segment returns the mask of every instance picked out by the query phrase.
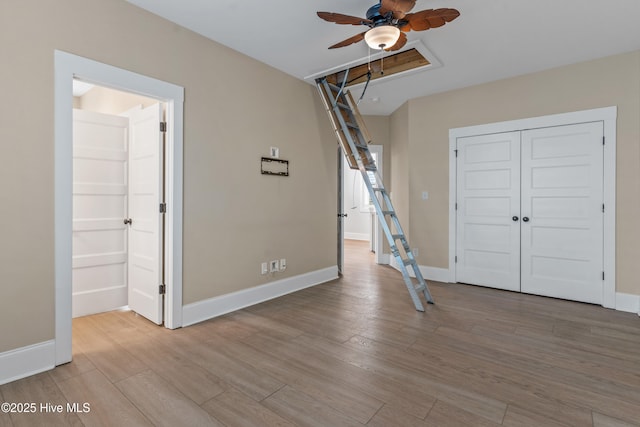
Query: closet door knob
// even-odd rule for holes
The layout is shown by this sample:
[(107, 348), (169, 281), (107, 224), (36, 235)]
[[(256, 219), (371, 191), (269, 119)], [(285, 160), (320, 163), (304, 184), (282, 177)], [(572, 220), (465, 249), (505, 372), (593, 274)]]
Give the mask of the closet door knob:
[(125, 218), (127, 219), (123, 219), (125, 220), (123, 221), (126, 226), (127, 224), (130, 225), (132, 224), (132, 219), (130, 218)]
[(514, 222), (518, 221), (519, 217), (518, 219), (518, 216), (513, 216), (512, 219)]
[(524, 222), (528, 222), (529, 220), (529, 218), (527, 217), (523, 217), (522, 220)]

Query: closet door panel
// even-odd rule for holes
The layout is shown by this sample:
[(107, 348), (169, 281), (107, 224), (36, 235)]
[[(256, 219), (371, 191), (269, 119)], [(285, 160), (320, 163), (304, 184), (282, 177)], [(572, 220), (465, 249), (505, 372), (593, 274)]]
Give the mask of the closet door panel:
[(522, 188), (521, 259), (522, 265), (521, 284), (522, 292), (600, 304), (602, 303), (603, 227), (602, 203), (603, 197), (603, 124), (599, 122), (522, 131)]
[(519, 234), (520, 186), (520, 132), (511, 132), (488, 135), (460, 138), (457, 145), (458, 152), (457, 165), (457, 206), (456, 224), (457, 228), (456, 257), (456, 281), (509, 290), (520, 290), (520, 238)]

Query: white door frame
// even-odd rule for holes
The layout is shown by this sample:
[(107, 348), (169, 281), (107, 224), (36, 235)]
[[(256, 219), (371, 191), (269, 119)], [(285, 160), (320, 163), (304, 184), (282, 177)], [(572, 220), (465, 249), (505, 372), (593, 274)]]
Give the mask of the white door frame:
[(460, 128), (450, 129), (449, 136), (449, 282), (456, 283), (455, 257), (456, 251), (456, 167), (456, 157), (457, 139), (463, 137), (524, 130), (591, 122), (603, 122), (605, 139), (604, 152), (604, 193), (603, 198), (605, 206), (604, 219), (604, 231), (603, 266), (605, 273), (603, 284), (603, 306), (609, 308), (615, 308), (616, 300), (616, 256), (615, 252), (616, 246), (616, 130), (617, 106), (588, 110), (494, 123)]
[(106, 87), (138, 94), (167, 103), (167, 146), (166, 233), (165, 248), (166, 266), (165, 327), (172, 329), (182, 326), (182, 197), (183, 175), (183, 114), (184, 88), (165, 82), (68, 53), (54, 50), (54, 186), (55, 308), (55, 366), (71, 361), (72, 275), (72, 110), (73, 103), (72, 80), (77, 78)]

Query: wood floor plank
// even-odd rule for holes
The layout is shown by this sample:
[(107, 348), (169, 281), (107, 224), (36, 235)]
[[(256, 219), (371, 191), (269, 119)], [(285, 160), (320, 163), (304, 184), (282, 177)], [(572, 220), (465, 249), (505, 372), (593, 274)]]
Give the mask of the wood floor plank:
[(364, 425), (326, 406), (303, 393), (294, 389), (290, 386), (286, 386), (263, 401), (263, 405), (282, 416), (301, 426), (320, 427), (332, 426), (349, 427), (355, 427)]
[[(83, 425), (77, 414), (67, 411), (67, 400), (47, 371), (27, 378), (0, 386), (0, 391), (3, 397), (3, 402), (35, 404), (28, 412), (15, 412), (9, 414), (14, 427), (28, 426), (79, 426)], [(62, 412), (55, 412), (47, 408), (51, 408), (62, 404)]]
[(223, 426), (203, 409), (185, 396), (178, 390), (151, 370), (147, 370), (116, 383), (119, 390), (156, 426), (163, 426), (172, 427), (180, 425), (197, 426)]
[(96, 369), (95, 366), (83, 352), (74, 352), (72, 355), (72, 361), (68, 363), (61, 365), (50, 371), (50, 374), (53, 380), (57, 383), (92, 370)]
[(149, 425), (153, 424), (258, 425), (287, 425), (452, 426), (466, 425), (640, 427), (640, 318), (635, 314), (618, 312), (591, 305), (474, 286), (428, 282), (436, 304), (425, 306), (426, 312), (415, 311), (398, 270), (376, 264), (366, 242), (345, 241), (345, 272), (341, 278), (185, 328), (168, 331), (127, 310), (73, 319), (73, 362), (45, 373), (0, 386), (0, 397), (3, 401), (90, 402), (92, 412), (64, 415), (41, 414), (31, 418), (0, 414), (0, 427), (19, 425)]
[(466, 426), (473, 427), (493, 427), (498, 426), (501, 424), (493, 422), (457, 407), (438, 400), (425, 419), (426, 425), (437, 427), (462, 427)]
[(593, 427), (637, 427), (640, 423), (640, 414), (639, 416), (638, 423), (633, 424), (625, 422), (621, 420), (595, 412), (593, 414)]
[(207, 411), (211, 416), (228, 426), (247, 427), (263, 426), (264, 427), (294, 427), (295, 425), (290, 421), (283, 418), (258, 402), (255, 401), (240, 391), (231, 388), (202, 405), (203, 409)]
[(100, 319), (88, 317), (82, 318), (83, 322), (74, 324), (73, 339), (84, 354), (90, 360), (93, 365), (107, 376), (111, 382), (115, 382), (148, 369), (149, 367), (141, 360), (135, 357), (128, 352), (125, 347), (120, 345), (104, 333), (96, 333), (96, 330), (100, 330)]
[(395, 364), (405, 368), (412, 372), (412, 381), (418, 381), (420, 389), (439, 400), (466, 410), (486, 419), (499, 423), (503, 419), (507, 404), (492, 397), (487, 393), (475, 392), (466, 388), (464, 383), (458, 383), (454, 381), (448, 381), (452, 378), (446, 375), (443, 377), (439, 371), (439, 367), (422, 358), (421, 354), (410, 349), (400, 350), (390, 345), (356, 336), (344, 345), (354, 348), (366, 347), (371, 354), (390, 364)]
[[(0, 427), (13, 427), (13, 422), (12, 424), (10, 416), (8, 413), (0, 412)], [(3, 403), (6, 400), (2, 400)]]
[[(373, 416), (383, 404), (382, 400), (377, 399), (345, 382), (337, 382), (320, 374), (313, 368), (298, 362), (297, 353), (291, 352), (287, 359), (279, 358), (243, 343), (235, 343), (229, 342), (223, 345), (225, 353), (232, 357), (242, 360), (254, 367), (269, 374), (280, 381), (293, 387), (320, 402), (360, 422), (365, 423)], [(272, 332), (268, 332), (273, 336), (280, 336)]]
[(139, 359), (144, 359), (146, 363), (154, 371), (192, 400), (199, 405), (207, 401), (228, 389), (229, 385), (215, 375), (205, 369), (160, 339), (151, 338), (141, 342), (131, 343), (127, 348), (129, 352)]
[(391, 406), (386, 405), (381, 408), (367, 424), (368, 427), (387, 427), (392, 426), (415, 427), (426, 427), (427, 423), (422, 419), (406, 413)]
[(224, 338), (218, 344), (215, 339), (204, 342), (194, 340), (187, 336), (174, 336), (170, 342), (176, 345), (175, 350), (179, 353), (226, 383), (233, 386), (247, 394), (255, 400), (260, 401), (281, 388), (284, 384), (266, 373), (261, 371), (242, 361), (226, 355), (223, 348)]
[[(280, 341), (267, 336), (256, 335), (246, 340), (250, 345), (263, 350), (290, 363), (294, 362), (308, 370), (312, 370), (326, 378), (338, 384), (347, 384), (362, 393), (403, 410), (418, 417), (424, 417), (435, 401), (435, 398), (422, 391), (406, 385), (394, 380), (333, 357), (321, 351), (301, 345), (297, 342)], [(324, 337), (317, 337), (318, 340)]]
[(70, 402), (90, 403), (90, 412), (79, 414), (83, 424), (88, 427), (93, 426), (149, 426), (153, 424), (132, 403), (112, 384), (104, 374), (97, 370), (93, 370), (70, 378), (60, 383), (59, 387)]

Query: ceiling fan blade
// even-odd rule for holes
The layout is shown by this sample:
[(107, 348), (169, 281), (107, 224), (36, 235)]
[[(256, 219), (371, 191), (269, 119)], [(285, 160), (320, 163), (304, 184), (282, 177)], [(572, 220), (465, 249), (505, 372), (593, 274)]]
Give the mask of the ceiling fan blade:
[(320, 18), (326, 21), (331, 22), (338, 24), (363, 25), (365, 25), (372, 22), (370, 20), (352, 16), (337, 13), (327, 12), (320, 12), (320, 11), (316, 13)]
[(361, 33), (344, 40), (329, 47), (329, 49), (333, 49), (347, 46), (358, 42), (364, 39), (364, 36), (366, 32), (362, 32), (364, 33)]
[(398, 41), (391, 48), (387, 49), (384, 50), (386, 51), (396, 51), (402, 48), (407, 42), (407, 37), (405, 33), (401, 31)]
[(407, 14), (404, 19), (409, 22), (406, 26), (401, 29), (404, 31), (408, 31), (407, 26), (414, 31), (422, 31), (443, 26), (448, 22), (450, 22), (460, 16), (460, 12), (456, 9), (444, 8), (439, 9), (431, 9), (420, 11), (415, 13)]
[(401, 19), (411, 10), (412, 10), (416, 3), (416, 0), (381, 0), (380, 14), (384, 15), (389, 12), (393, 12), (393, 16), (397, 19)]

